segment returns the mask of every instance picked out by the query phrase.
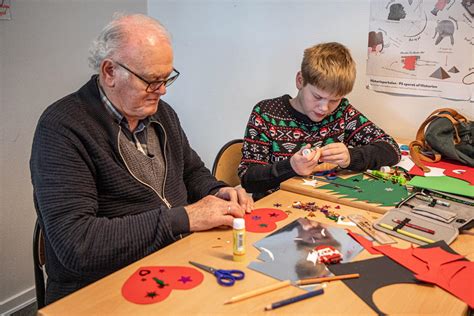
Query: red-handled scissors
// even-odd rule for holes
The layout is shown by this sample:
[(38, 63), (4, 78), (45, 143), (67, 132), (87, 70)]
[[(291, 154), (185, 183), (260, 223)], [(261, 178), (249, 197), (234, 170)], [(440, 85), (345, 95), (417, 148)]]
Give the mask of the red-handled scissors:
[(239, 270), (232, 270), (216, 269), (212, 267), (201, 264), (191, 261), (189, 261), (189, 263), (203, 270), (213, 274), (217, 279), (218, 284), (222, 285), (223, 286), (233, 286), (236, 280), (241, 280), (245, 277), (245, 273), (243, 271)]

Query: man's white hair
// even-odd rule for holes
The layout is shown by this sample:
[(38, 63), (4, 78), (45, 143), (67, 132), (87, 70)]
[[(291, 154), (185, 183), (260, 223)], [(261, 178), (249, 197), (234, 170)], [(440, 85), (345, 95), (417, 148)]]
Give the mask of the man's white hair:
[[(106, 58), (114, 55), (125, 44), (130, 33), (128, 31), (126, 26), (131, 24), (140, 25), (149, 25), (156, 28), (168, 42), (171, 42), (171, 38), (169, 33), (163, 25), (157, 20), (144, 14), (136, 14), (128, 15), (121, 13), (115, 13), (112, 21), (106, 25), (96, 39), (93, 41), (89, 50), (90, 55), (88, 56), (89, 66), (98, 73), (102, 61)], [(127, 23), (123, 23), (126, 19)]]

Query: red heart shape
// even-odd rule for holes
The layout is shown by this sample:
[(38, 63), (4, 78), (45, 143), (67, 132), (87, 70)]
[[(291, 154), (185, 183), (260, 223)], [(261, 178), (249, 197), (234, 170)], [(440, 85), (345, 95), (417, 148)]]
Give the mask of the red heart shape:
[(196, 269), (190, 267), (174, 266), (150, 266), (148, 267), (141, 267), (132, 275), (127, 280), (122, 287), (122, 294), (124, 298), (133, 303), (140, 304), (150, 304), (159, 302), (167, 298), (173, 289), (186, 290), (194, 288), (202, 282), (204, 277), (202, 273)]
[(260, 209), (254, 209), (251, 213), (244, 216), (246, 228), (246, 231), (259, 233), (270, 232), (277, 228), (276, 222), (286, 219), (288, 216), (286, 213), (278, 209), (266, 208), (262, 208)]

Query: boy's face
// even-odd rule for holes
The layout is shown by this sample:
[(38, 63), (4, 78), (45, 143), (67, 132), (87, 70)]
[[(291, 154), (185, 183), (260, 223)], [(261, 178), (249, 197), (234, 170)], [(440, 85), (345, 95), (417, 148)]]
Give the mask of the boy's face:
[(296, 104), (297, 110), (305, 115), (315, 122), (319, 122), (335, 110), (342, 100), (343, 96), (338, 96), (320, 89), (310, 84), (303, 85), (303, 79), (300, 73), (297, 76), (297, 87), (299, 91)]

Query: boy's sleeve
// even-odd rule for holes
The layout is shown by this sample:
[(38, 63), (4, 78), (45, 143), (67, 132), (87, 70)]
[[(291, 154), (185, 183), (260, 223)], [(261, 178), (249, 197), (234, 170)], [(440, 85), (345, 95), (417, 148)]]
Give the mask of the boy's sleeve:
[(259, 193), (278, 188), (280, 183), (296, 175), (290, 164), (289, 159), (271, 163), (270, 158), (272, 150), (271, 146), (272, 142), (268, 130), (266, 123), (256, 110), (257, 106), (252, 111), (245, 131), (244, 140), (242, 151), (242, 159), (238, 169), (238, 173), (241, 180), (241, 186), (251, 193)]
[(351, 159), (350, 165), (346, 168), (355, 171), (363, 171), (369, 169), (378, 169), (382, 166), (391, 166), (396, 164), (401, 160), (401, 155), (399, 147), (395, 140), (361, 113), (351, 106), (351, 109), (345, 112), (346, 119), (345, 142), (349, 147), (349, 151)]

